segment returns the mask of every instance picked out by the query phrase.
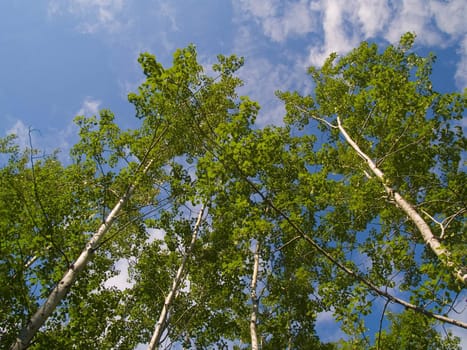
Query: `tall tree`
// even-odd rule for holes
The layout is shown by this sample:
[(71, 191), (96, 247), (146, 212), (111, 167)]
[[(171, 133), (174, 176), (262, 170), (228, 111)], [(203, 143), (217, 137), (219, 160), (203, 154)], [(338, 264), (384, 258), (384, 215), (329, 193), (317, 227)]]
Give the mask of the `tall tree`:
[[(413, 34), (405, 34), (398, 46), (390, 46), (380, 53), (376, 45), (364, 43), (343, 58), (332, 54), (321, 68), (311, 67), (309, 72), (315, 84), (314, 96), (301, 96), (297, 93), (279, 93), (280, 97), (285, 101), (287, 110), (286, 122), (322, 140), (322, 144), (307, 145), (308, 139), (303, 141), (302, 147), (309, 147), (307, 158), (311, 160), (308, 174), (302, 177), (308, 184), (308, 192), (315, 202), (327, 202), (317, 221), (316, 229), (328, 250), (338, 247), (342, 258), (359, 257), (352, 263), (342, 261), (341, 272), (354, 274), (353, 278), (339, 287), (339, 283), (321, 285), (320, 295), (341, 295), (344, 287), (346, 297), (342, 298), (343, 304), (334, 305), (337, 314), (343, 317), (344, 324), (348, 321), (363, 330), (361, 316), (369, 312), (372, 304), (362, 291), (368, 288), (381, 295), (378, 287), (394, 287), (411, 293), (416, 311), (429, 311), (423, 305), (431, 305), (431, 311), (442, 310), (447, 313), (466, 283), (464, 253), (466, 249), (465, 241), (465, 175), (461, 162), (467, 143), (460, 124), (467, 102), (465, 94), (455, 93), (442, 94), (433, 90), (430, 75), (435, 56), (421, 57), (410, 51), (414, 40)], [(319, 187), (317, 180), (327, 184)]]
[[(433, 91), (429, 77), (432, 61), (431, 56), (424, 58), (410, 52), (414, 37), (409, 34), (402, 38), (400, 46), (391, 46), (381, 53), (376, 46), (364, 43), (348, 55), (339, 59), (333, 54), (321, 69), (311, 67), (310, 72), (316, 84), (315, 95), (302, 97), (297, 93), (281, 93), (288, 112), (285, 128), (251, 129), (251, 113), (240, 114), (225, 124), (221, 124), (211, 136), (210, 153), (202, 162), (198, 180), (210, 184), (216, 206), (253, 208), (259, 203), (270, 209), (267, 221), (281, 229), (275, 246), (304, 244), (313, 256), (308, 259), (295, 259), (290, 269), (309, 287), (304, 292), (305, 304), (310, 305), (308, 319), (312, 324), (317, 313), (331, 309), (347, 332), (355, 337), (353, 343), (370, 347), (371, 338), (366, 333), (365, 317), (372, 312), (375, 297), (380, 297), (415, 311), (466, 328), (466, 323), (444, 316), (455, 306), (458, 295), (464, 287), (463, 268), (465, 204), (463, 183), (466, 177), (459, 164), (466, 144), (459, 123), (467, 101), (460, 93), (440, 94)], [(279, 320), (279, 315), (287, 301), (280, 299), (281, 293), (268, 291), (268, 298), (276, 298), (274, 320)], [(282, 281), (287, 265), (283, 263), (267, 280)], [(298, 331), (306, 322), (296, 322), (297, 314), (291, 313), (288, 320)], [(395, 288), (411, 296), (410, 303), (387, 289)], [(236, 225), (246, 225), (243, 214)], [(349, 132), (350, 126), (359, 141), (354, 140)], [(278, 327), (269, 340), (279, 336)], [(318, 128), (307, 126), (317, 120)], [(244, 189), (239, 183), (246, 184), (250, 191)], [(219, 211), (237, 213), (236, 209)], [(249, 110), (258, 108), (251, 103)]]
[[(235, 93), (241, 82), (234, 74), (244, 61), (234, 56), (219, 56), (212, 76), (204, 73), (193, 46), (175, 52), (172, 68), (164, 68), (152, 55), (144, 54), (139, 59), (147, 79), (129, 99), (135, 106), (139, 125), (133, 130), (121, 131), (111, 111), (102, 110), (99, 117), (77, 117), (81, 140), (72, 148), (73, 164), (62, 166), (55, 155), (45, 156), (32, 149), (21, 152), (10, 137), (0, 141), (0, 151), (8, 158), (0, 170), (1, 246), (0, 277), (10, 283), (0, 286), (2, 347), (25, 348), (133, 348), (152, 339), (151, 348), (176, 342), (186, 347), (221, 347), (276, 349), (398, 348), (422, 344), (428, 348), (456, 349), (458, 341), (451, 336), (441, 337), (435, 330), (436, 320), (467, 328), (466, 324), (449, 316), (465, 286), (465, 171), (460, 167), (467, 143), (459, 124), (466, 106), (466, 96), (458, 93), (441, 94), (434, 91), (429, 78), (433, 58), (412, 54), (413, 35), (404, 35), (399, 46), (390, 46), (383, 51), (365, 42), (343, 58), (332, 55), (321, 68), (309, 68), (316, 89), (311, 97), (292, 92), (279, 93), (288, 111), (283, 126), (255, 128), (258, 104)], [(319, 314), (331, 311), (350, 337), (335, 344), (323, 344), (314, 330)], [(121, 261), (128, 261), (131, 281), (124, 291), (105, 285)], [(206, 206), (203, 224), (190, 211), (201, 202)], [(380, 329), (368, 334), (368, 316), (380, 318)], [(397, 314), (392, 304), (400, 304), (409, 310)], [(164, 236), (154, 239), (154, 231)]]
[[(112, 113), (105, 111), (101, 112), (100, 118), (78, 118), (81, 140), (73, 149), (75, 163), (69, 167), (70, 171), (77, 169), (90, 177), (78, 184), (96, 192), (100, 197), (94, 197), (95, 204), (80, 199), (76, 205), (84, 207), (91, 206), (94, 210), (91, 216), (97, 229), (88, 239), (84, 248), (77, 258), (69, 257), (66, 266), (67, 270), (61, 279), (51, 275), (51, 283), (41, 283), (41, 287), (51, 291), (39, 308), (32, 306), (32, 311), (12, 348), (17, 349), (25, 348), (41, 327), (52, 314), (76, 281), (78, 277), (103, 245), (110, 240), (115, 251), (128, 251), (131, 234), (117, 241), (114, 237), (121, 231), (131, 232), (129, 225), (138, 227), (139, 238), (133, 243), (139, 247), (145, 234), (141, 209), (150, 206), (157, 207), (161, 201), (160, 190), (164, 183), (164, 168), (173, 158), (183, 156), (191, 158), (202, 152), (203, 130), (214, 126), (229, 113), (229, 108), (235, 105), (235, 89), (239, 82), (232, 73), (241, 66), (241, 59), (219, 56), (219, 63), (213, 67), (219, 77), (211, 78), (202, 73), (202, 67), (197, 63), (195, 48), (191, 46), (175, 53), (173, 67), (165, 69), (151, 55), (143, 54), (139, 59), (147, 78), (140, 88), (140, 94), (130, 94), (130, 101), (135, 104), (138, 116), (142, 121), (140, 128), (123, 132), (116, 126)], [(48, 226), (55, 227), (55, 222), (50, 222), (42, 204), (49, 199), (36, 191), (36, 202)], [(67, 212), (64, 206), (65, 213), (57, 212), (61, 222), (65, 219), (80, 223), (80, 217), (74, 217), (74, 212)], [(85, 238), (90, 229), (72, 231)], [(64, 222), (61, 237), (65, 237), (68, 226)], [(73, 201), (74, 192), (66, 192), (68, 200)], [(201, 113), (200, 108), (209, 109), (209, 113)], [(16, 257), (18, 253), (12, 249), (9, 254)], [(109, 251), (101, 251), (102, 256), (109, 256)], [(107, 265), (99, 275), (104, 278)], [(61, 267), (50, 262), (59, 271)], [(108, 232), (116, 226), (114, 234)], [(43, 257), (40, 264), (48, 261)], [(110, 257), (118, 257), (110, 252)], [(33, 163), (30, 171), (34, 171)], [(32, 183), (37, 186), (34, 178)], [(38, 231), (44, 228), (36, 227)]]
[(184, 281), (184, 275), (186, 274), (187, 264), (195, 245), (199, 232), (204, 212), (204, 205), (200, 211), (197, 219), (192, 231), (191, 239), (188, 245), (185, 249), (180, 265), (172, 282), (172, 286), (165, 298), (163, 306), (156, 324), (154, 332), (148, 347), (151, 350), (155, 349), (159, 344), (168, 319), (168, 315), (169, 311), (172, 307), (177, 294)]

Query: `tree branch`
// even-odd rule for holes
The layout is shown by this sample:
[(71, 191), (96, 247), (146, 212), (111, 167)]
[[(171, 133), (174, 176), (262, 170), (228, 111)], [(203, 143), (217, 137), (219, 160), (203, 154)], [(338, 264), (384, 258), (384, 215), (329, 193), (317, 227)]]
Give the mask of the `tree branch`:
[[(134, 182), (129, 184), (124, 194), (118, 201), (94, 234), (89, 240), (80, 254), (73, 264), (70, 264), (67, 270), (61, 279), (52, 290), (47, 298), (44, 302), (31, 317), (27, 324), (23, 328), (9, 350), (19, 350), (26, 349), (35, 335), (65, 296), (75, 282), (79, 274), (83, 271), (93, 255), (96, 248), (110, 229), (123, 207), (127, 204), (140, 181), (140, 176), (135, 176)], [(155, 159), (150, 157), (152, 152), (167, 130), (166, 128), (159, 136), (154, 135), (152, 141), (136, 171), (136, 173), (142, 176), (148, 172)]]
[(378, 336), (377, 341), (377, 350), (380, 350), (381, 348), (381, 338), (382, 326), (384, 318), (385, 313), (388, 305), (389, 304), (389, 300), (387, 299), (383, 309), (382, 312), (379, 324)]
[[(319, 117), (315, 115), (311, 115), (312, 118), (320, 122), (325, 124), (327, 126), (332, 129), (336, 129), (337, 127), (337, 126), (329, 122), (323, 118)], [(303, 113), (308, 114), (309, 112), (305, 110), (305, 109), (299, 106), (295, 105), (295, 107), (301, 111)]]
[(460, 210), (446, 218), (441, 222), (440, 222), (435, 219), (429, 214), (424, 210), (422, 208), (422, 212), (426, 215), (435, 223), (440, 226), (441, 232), (440, 239), (444, 239), (445, 231), (453, 220), (459, 215), (467, 211), (467, 209), (465, 208), (460, 209)]
[(390, 198), (392, 198), (399, 208), (408, 216), (418, 229), (424, 241), (439, 258), (445, 264), (449, 267), (454, 269), (456, 277), (462, 284), (467, 285), (467, 267), (463, 266), (456, 266), (456, 263), (452, 261), (450, 252), (441, 246), (441, 242), (439, 240), (432, 232), (430, 227), (411, 204), (397, 191), (387, 184), (384, 174), (370, 157), (360, 149), (358, 145), (347, 132), (343, 126), (339, 117), (337, 117), (337, 126), (346, 141), (366, 163), (375, 176), (380, 180)]
[(198, 234), (205, 208), (205, 206), (203, 205), (198, 215), (197, 220), (193, 229), (191, 242), (183, 256), (182, 261), (178, 269), (175, 277), (172, 284), (172, 288), (167, 295), (162, 309), (155, 327), (154, 333), (148, 346), (148, 350), (154, 350), (158, 346), (167, 321), (168, 313), (176, 296), (179, 287), (182, 282), (183, 278), (182, 277), (185, 271), (187, 261), (190, 256), (196, 242)]
[(467, 329), (467, 323), (441, 315), (433, 313), (423, 308), (410, 303), (402, 299), (396, 297), (381, 289), (364, 277), (344, 265), (340, 262), (311, 238), (291, 219), (268, 198), (263, 194), (249, 178), (240, 173), (242, 177), (265, 202), (277, 213), (284, 218), (284, 220), (314, 248), (334, 265), (347, 274), (368, 287), (371, 290), (378, 295), (383, 297), (392, 302), (399, 304), (408, 309), (410, 309), (443, 322)]

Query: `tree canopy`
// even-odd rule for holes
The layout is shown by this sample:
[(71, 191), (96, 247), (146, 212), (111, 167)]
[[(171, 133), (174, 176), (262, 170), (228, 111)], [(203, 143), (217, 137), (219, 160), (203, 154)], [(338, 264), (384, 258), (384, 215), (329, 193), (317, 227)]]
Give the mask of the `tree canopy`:
[[(243, 64), (243, 58), (220, 55), (208, 74), (197, 60), (196, 48), (192, 46), (175, 51), (172, 66), (167, 68), (146, 52), (138, 58), (146, 79), (129, 98), (136, 111), (133, 129), (121, 130), (112, 111), (102, 110), (97, 117), (76, 116), (80, 139), (71, 150), (71, 162), (60, 163), (57, 153), (45, 155), (35, 148), (19, 149), (13, 135), (0, 140), (3, 163), (0, 169), (0, 302), (0, 348), (10, 349), (68, 348), (132, 349), (142, 344), (161, 349), (177, 344), (186, 348), (286, 349), (459, 349), (459, 341), (443, 325), (467, 328), (467, 324), (455, 316), (462, 312), (467, 281), (466, 192), (465, 154), (467, 141), (462, 129), (467, 92), (438, 93), (433, 87), (430, 76), (435, 55), (421, 56), (412, 51), (415, 35), (408, 33), (398, 43), (383, 49), (366, 41), (345, 56), (330, 55), (322, 67), (310, 67), (308, 73), (314, 84), (311, 96), (288, 90), (276, 93), (287, 109), (283, 124), (261, 128), (254, 125), (261, 106), (236, 92), (243, 82), (236, 75)], [(331, 344), (320, 338), (316, 328), (320, 315), (332, 314), (345, 337)], [(120, 261), (129, 262), (129, 285), (125, 288), (110, 287), (105, 283), (117, 273)]]

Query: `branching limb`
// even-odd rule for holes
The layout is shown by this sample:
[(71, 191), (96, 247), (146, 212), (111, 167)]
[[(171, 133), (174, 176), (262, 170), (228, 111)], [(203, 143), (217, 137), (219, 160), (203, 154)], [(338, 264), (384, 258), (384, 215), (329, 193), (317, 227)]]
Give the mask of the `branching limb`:
[[(319, 117), (315, 115), (311, 115), (312, 118), (324, 124), (330, 128), (332, 129), (336, 129), (337, 127), (337, 126), (329, 122), (323, 118)], [(310, 112), (308, 111), (303, 108), (299, 106), (295, 105), (295, 109), (296, 108), (301, 112), (307, 114)]]
[(427, 216), (435, 223), (440, 226), (441, 232), (440, 239), (443, 239), (445, 234), (446, 230), (452, 221), (458, 216), (466, 212), (467, 210), (466, 208), (463, 208), (458, 211), (450, 216), (446, 218), (441, 222), (440, 222), (435, 219), (429, 214), (424, 210), (422, 208), (422, 212)]
[(104, 221), (86, 244), (84, 248), (76, 260), (70, 265), (60, 281), (54, 287), (47, 298), (31, 317), (27, 324), (23, 328), (13, 344), (9, 350), (19, 350), (26, 349), (35, 335), (64, 298), (75, 282), (78, 276), (85, 268), (93, 256), (95, 250), (108, 232), (124, 207), (129, 201), (139, 183), (140, 179), (148, 172), (155, 160), (152, 156), (153, 151), (155, 147), (161, 140), (167, 129), (164, 129), (160, 135), (154, 136), (150, 146), (144, 155), (142, 162), (138, 165), (134, 182), (128, 186), (126, 190), (106, 217)]
[(336, 129), (337, 127), (337, 126), (329, 122), (322, 118), (316, 116), (312, 116), (312, 118), (320, 122), (325, 124), (327, 126), (332, 129)]
[[(458, 216), (466, 212), (467, 212), (467, 208), (462, 208), (457, 212), (450, 216), (444, 219), (442, 223), (444, 227), (444, 230), (446, 230), (452, 221)], [(443, 235), (441, 235), (441, 240), (443, 237)]]
[(357, 143), (352, 139), (343, 126), (339, 117), (337, 117), (337, 122), (338, 128), (346, 141), (366, 163), (375, 176), (380, 180), (389, 196), (394, 199), (394, 201), (405, 213), (417, 227), (424, 241), (439, 258), (449, 267), (454, 269), (456, 277), (459, 281), (465, 285), (467, 285), (467, 267), (462, 266), (458, 266), (452, 261), (450, 252), (443, 248), (439, 239), (432, 233), (431, 228), (411, 204), (398, 192), (387, 184), (384, 174), (377, 166), (373, 160), (365, 153), (361, 150)]
[(191, 242), (183, 256), (182, 261), (177, 271), (177, 273), (172, 283), (172, 287), (166, 297), (164, 304), (155, 327), (154, 333), (148, 346), (148, 350), (153, 350), (157, 347), (161, 340), (161, 337), (165, 328), (165, 325), (167, 321), (169, 311), (172, 306), (174, 300), (178, 291), (179, 287), (183, 280), (183, 274), (185, 273), (187, 261), (190, 256), (196, 242), (204, 213), (205, 207), (204, 205), (200, 211), (198, 215), (197, 220), (193, 229)]
[(440, 226), (441, 232), (440, 239), (442, 239), (444, 235), (445, 231), (444, 233), (445, 228), (443, 224), (443, 223), (438, 221), (434, 218), (428, 213), (425, 210), (421, 209), (422, 212), (427, 216), (436, 224)]
[(399, 148), (394, 150), (392, 150), (394, 147), (394, 143), (390, 151), (383, 156), (383, 157), (378, 160), (377, 165), (378, 166), (379, 166), (383, 163), (385, 159), (391, 155), (401, 151), (412, 146), (417, 144), (423, 141), (424, 137), (422, 137), (418, 139)]
[(325, 257), (325, 258), (342, 271), (351, 276), (366, 286), (377, 295), (385, 298), (385, 299), (403, 306), (407, 309), (410, 309), (443, 322), (467, 329), (467, 323), (442, 315), (433, 313), (423, 308), (410, 303), (402, 299), (396, 297), (381, 289), (369, 280), (349, 268), (339, 261), (310, 237), (287, 215), (272, 202), (271, 199), (267, 198), (248, 177), (242, 175), (243, 179), (248, 183), (257, 194), (261, 196), (264, 201), (278, 214), (306, 241), (317, 251)]
[(275, 250), (276, 252), (281, 250), (283, 249), (295, 241), (301, 238), (301, 236), (297, 236), (291, 239), (287, 242), (283, 244), (283, 245), (276, 249)]

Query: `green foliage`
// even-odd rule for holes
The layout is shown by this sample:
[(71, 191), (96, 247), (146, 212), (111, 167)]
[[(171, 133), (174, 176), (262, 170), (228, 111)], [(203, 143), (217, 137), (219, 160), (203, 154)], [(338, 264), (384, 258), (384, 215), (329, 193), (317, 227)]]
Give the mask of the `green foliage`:
[[(465, 223), (466, 175), (461, 163), (467, 142), (460, 125), (466, 105), (466, 94), (435, 92), (429, 79), (435, 56), (421, 57), (411, 51), (415, 35), (405, 34), (398, 45), (381, 50), (374, 44), (363, 43), (343, 58), (332, 54), (322, 67), (308, 69), (315, 86), (314, 95), (302, 96), (296, 92), (278, 92), (286, 107), (285, 125), (258, 129), (254, 124), (260, 108), (257, 103), (235, 92), (242, 83), (234, 74), (243, 65), (243, 58), (219, 56), (211, 77), (197, 61), (194, 45), (175, 51), (172, 67), (166, 68), (147, 52), (138, 58), (146, 79), (129, 99), (136, 109), (137, 127), (121, 131), (112, 112), (104, 110), (94, 117), (77, 116), (80, 140), (71, 150), (72, 164), (62, 165), (55, 156), (40, 156), (36, 150), (19, 150), (11, 136), (0, 140), (0, 151), (6, 160), (0, 171), (0, 281), (0, 311), (1, 349), (9, 346), (21, 328), (76, 258), (88, 239), (130, 187), (134, 192), (93, 254), (93, 260), (81, 274), (66, 297), (35, 338), (31, 348), (131, 348), (149, 341), (176, 272), (185, 257), (188, 263), (164, 328), (168, 339), (189, 348), (213, 348), (234, 344), (240, 350), (250, 345), (251, 284), (254, 246), (261, 245), (256, 295), (259, 301), (257, 330), (263, 349), (352, 349), (367, 348), (402, 349), (458, 349), (458, 340), (450, 335), (441, 337), (433, 320), (416, 312), (388, 313), (389, 326), (378, 333), (368, 334), (367, 316), (375, 317), (375, 302), (382, 297), (368, 287), (368, 281), (382, 290), (401, 290), (413, 304), (432, 312), (448, 313), (462, 291), (449, 269), (424, 246), (416, 227), (391, 200), (383, 185), (390, 185), (420, 211), (456, 263), (462, 264), (466, 250)], [(350, 339), (323, 345), (314, 328), (321, 312), (332, 312)], [(337, 128), (337, 120), (384, 173), (384, 184), (370, 173), (368, 166), (345, 141)], [(121, 261), (129, 261), (130, 284), (124, 291), (107, 285)], [(194, 214), (202, 203), (207, 213), (192, 251), (188, 250), (195, 225)]]
[[(449, 269), (424, 246), (417, 228), (391, 200), (378, 178), (369, 178), (370, 169), (337, 130), (337, 119), (364, 153), (370, 157), (384, 174), (384, 181), (413, 204), (430, 225), (458, 266), (464, 264), (461, 251), (465, 251), (465, 186), (458, 186), (466, 177), (461, 161), (467, 140), (459, 127), (467, 102), (465, 95), (458, 93), (440, 94), (433, 90), (430, 77), (434, 56), (421, 57), (410, 51), (415, 36), (406, 33), (399, 46), (390, 46), (380, 53), (375, 44), (364, 43), (344, 57), (330, 56), (321, 68), (311, 67), (309, 73), (316, 86), (313, 96), (301, 96), (297, 93), (278, 93), (286, 105), (287, 115), (285, 119), (288, 127), (297, 127), (326, 141), (317, 148), (309, 147), (310, 159), (319, 164), (318, 170), (304, 176), (316, 201), (326, 205), (319, 214), (319, 224), (313, 235), (323, 238), (323, 246), (333, 250), (334, 255), (347, 258), (353, 256), (365, 260), (360, 265), (350, 264), (351, 268), (380, 286), (395, 287), (411, 292), (415, 303), (421, 305), (429, 304), (436, 313), (447, 309), (460, 288)], [(320, 294), (324, 300), (329, 299), (350, 334), (362, 330), (361, 317), (370, 311), (372, 303), (365, 296), (367, 287), (346, 278), (336, 276), (332, 283), (321, 284)], [(335, 299), (340, 295), (345, 295), (342, 303)], [(318, 185), (312, 185), (318, 179), (322, 179)], [(303, 140), (305, 146), (309, 140)]]
[[(411, 311), (407, 311), (400, 314), (389, 313), (388, 319), (391, 323), (388, 330), (383, 330), (380, 337), (376, 342), (379, 344), (379, 348), (391, 350), (401, 349), (402, 350), (408, 349), (433, 350), (460, 350), (459, 343), (459, 339), (448, 332), (446, 337), (442, 338), (438, 332), (433, 327), (433, 321), (425, 316)], [(371, 349), (377, 349), (375, 347)]]

